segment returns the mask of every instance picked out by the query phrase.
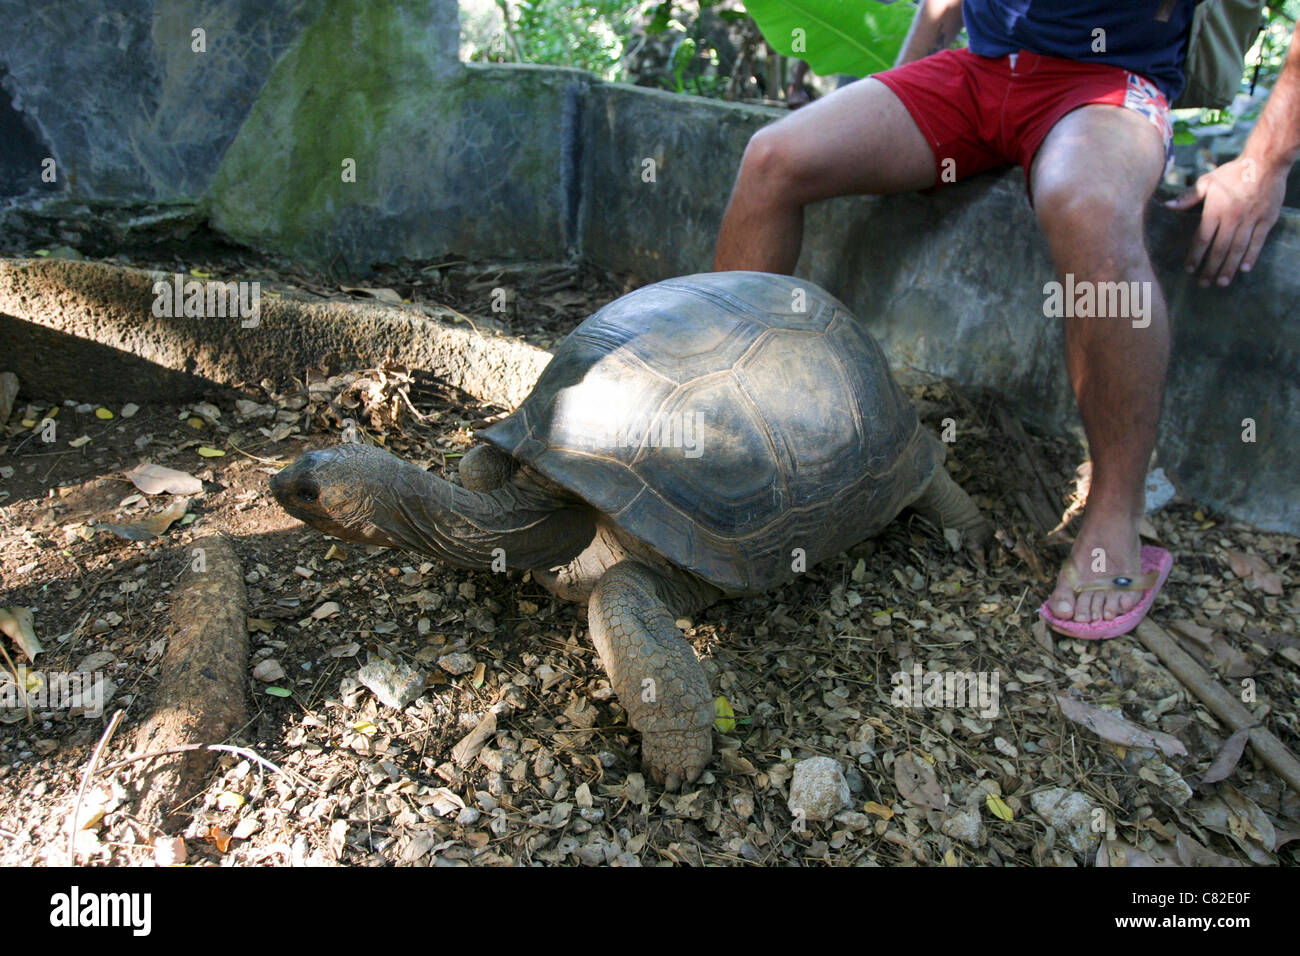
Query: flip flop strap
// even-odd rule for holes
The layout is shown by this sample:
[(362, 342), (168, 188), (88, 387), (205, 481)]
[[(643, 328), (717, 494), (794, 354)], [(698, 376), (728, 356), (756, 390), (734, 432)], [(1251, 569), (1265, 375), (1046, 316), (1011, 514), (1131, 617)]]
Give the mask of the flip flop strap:
[(1065, 570), (1066, 579), (1076, 594), (1088, 592), (1111, 590), (1120, 591), (1145, 591), (1154, 586), (1160, 577), (1157, 571), (1151, 571), (1134, 577), (1122, 576), (1107, 579), (1103, 578), (1082, 582), (1078, 571), (1072, 560), (1067, 559)]

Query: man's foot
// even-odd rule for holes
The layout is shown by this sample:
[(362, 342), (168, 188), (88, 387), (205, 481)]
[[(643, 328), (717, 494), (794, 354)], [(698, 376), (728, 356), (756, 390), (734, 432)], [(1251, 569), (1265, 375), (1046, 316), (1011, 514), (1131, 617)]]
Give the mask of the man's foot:
[[(1089, 520), (1085, 513), (1084, 525), (1074, 544), (1069, 560), (1058, 576), (1056, 586), (1046, 604), (1056, 618), (1084, 623), (1115, 619), (1134, 608), (1142, 598), (1142, 589), (1122, 590), (1111, 588), (1077, 591), (1076, 587), (1091, 585), (1098, 586), (1116, 579), (1138, 581), (1143, 577), (1139, 537), (1135, 521), (1122, 519), (1109, 521)], [(1073, 564), (1074, 574), (1069, 573)]]

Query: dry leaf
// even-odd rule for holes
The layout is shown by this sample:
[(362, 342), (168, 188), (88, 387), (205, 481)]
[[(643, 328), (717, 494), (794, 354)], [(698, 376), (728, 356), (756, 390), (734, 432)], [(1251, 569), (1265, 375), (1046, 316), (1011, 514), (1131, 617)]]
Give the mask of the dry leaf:
[(885, 820), (889, 820), (893, 818), (895, 814), (892, 809), (877, 802), (873, 801), (869, 801), (863, 806), (863, 811), (868, 814), (873, 815)]
[(1280, 596), (1283, 592), (1280, 575), (1272, 571), (1268, 564), (1257, 555), (1228, 550), (1226, 554), (1233, 572), (1239, 579), (1245, 579), (1247, 589), (1258, 589), (1269, 595)]
[(936, 810), (945, 810), (947, 800), (933, 769), (929, 764), (910, 754), (904, 754), (895, 760), (895, 781), (901, 795), (915, 805)]
[(201, 481), (188, 473), (153, 464), (142, 464), (124, 474), (138, 489), (147, 494), (160, 494), (165, 493), (181, 495), (196, 494), (203, 490)]
[(1211, 764), (1207, 769), (1198, 786), (1215, 783), (1223, 780), (1230, 776), (1235, 769), (1244, 751), (1245, 745), (1249, 738), (1250, 730), (1246, 728), (1235, 732), (1224, 744)]
[(1075, 700), (1063, 694), (1053, 694), (1065, 716), (1072, 721), (1088, 728), (1104, 740), (1121, 745), (1159, 750), (1166, 756), (1187, 756), (1186, 747), (1176, 738), (1163, 732), (1144, 729), (1113, 713), (1083, 702)]
[(1011, 807), (997, 794), (989, 793), (986, 797), (986, 805), (993, 815), (1004, 822), (1011, 822), (1014, 817), (1014, 813)]
[(476, 727), (452, 749), (451, 760), (459, 766), (468, 766), (478, 755), (489, 740), (497, 733), (497, 714), (493, 711), (489, 711)]
[(34, 627), (34, 620), (31, 610), (25, 607), (0, 608), (0, 630), (14, 641), (30, 661), (34, 661), (37, 654), (42, 652), (43, 648), (35, 634)]
[(100, 525), (119, 537), (129, 540), (149, 540), (166, 532), (174, 522), (183, 517), (188, 509), (189, 498), (179, 498), (161, 512), (147, 516), (139, 521), (128, 525), (104, 524)]
[(228, 852), (232, 839), (231, 834), (218, 826), (212, 825), (205, 839), (214, 844), (222, 854)]

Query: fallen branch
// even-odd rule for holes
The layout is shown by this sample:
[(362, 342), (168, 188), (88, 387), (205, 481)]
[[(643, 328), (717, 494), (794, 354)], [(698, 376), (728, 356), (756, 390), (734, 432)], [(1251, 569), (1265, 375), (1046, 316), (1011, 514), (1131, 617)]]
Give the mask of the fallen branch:
[(93, 752), (77, 794), (73, 809), (69, 827), (68, 866), (74, 866), (76, 861), (76, 835), (79, 830), (78, 823), (80, 808), (89, 782), (94, 775), (100, 757), (124, 717), (125, 711), (119, 709), (113, 716)]
[(1205, 705), (1234, 731), (1248, 730), (1251, 747), (1262, 762), (1281, 776), (1294, 791), (1300, 794), (1300, 761), (1279, 739), (1260, 725), (1250, 711), (1218, 683), (1160, 627), (1148, 619), (1141, 622), (1137, 630), (1138, 639)]

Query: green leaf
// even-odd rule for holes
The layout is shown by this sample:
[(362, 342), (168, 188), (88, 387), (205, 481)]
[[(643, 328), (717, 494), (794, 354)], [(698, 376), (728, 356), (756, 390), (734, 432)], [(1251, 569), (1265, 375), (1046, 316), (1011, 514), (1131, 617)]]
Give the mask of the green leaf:
[(873, 0), (747, 0), (746, 9), (756, 22), (768, 43), (782, 54), (806, 61), (815, 73), (825, 76), (843, 73), (862, 77), (892, 67), (915, 13), (913, 4), (898, 0), (890, 5)]
[(714, 702), (715, 726), (718, 731), (725, 734), (734, 732), (736, 724), (734, 711), (726, 696), (718, 696)]
[(288, 689), (276, 686), (269, 686), (265, 688), (265, 693), (272, 696), (281, 697), (289, 697), (292, 695), (292, 691)]

